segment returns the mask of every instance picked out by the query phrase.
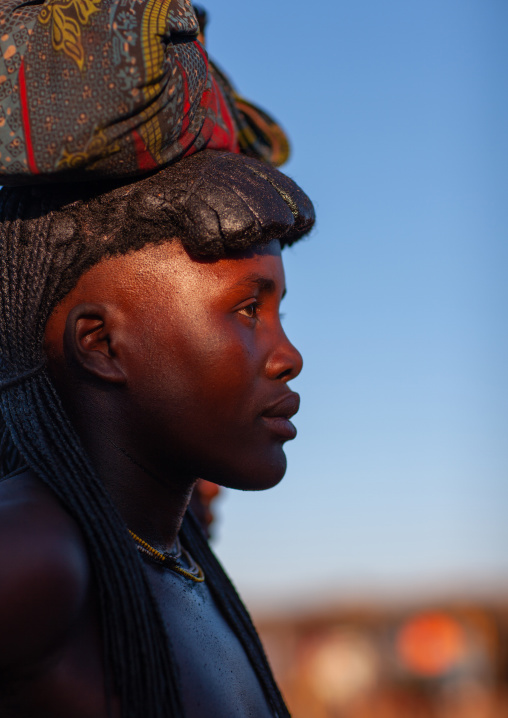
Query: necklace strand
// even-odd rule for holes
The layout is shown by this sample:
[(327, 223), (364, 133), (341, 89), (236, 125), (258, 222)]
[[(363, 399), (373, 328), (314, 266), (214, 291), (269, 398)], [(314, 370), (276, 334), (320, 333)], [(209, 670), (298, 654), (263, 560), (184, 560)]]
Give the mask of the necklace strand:
[(168, 568), (193, 581), (199, 583), (205, 581), (205, 576), (203, 571), (199, 565), (195, 562), (184, 548), (180, 547), (181, 552), (187, 560), (191, 567), (195, 569), (196, 573), (188, 571), (177, 565), (174, 556), (159, 551), (153, 547), (130, 530), (128, 531), (136, 543), (136, 548), (142, 553), (154, 559), (163, 564)]

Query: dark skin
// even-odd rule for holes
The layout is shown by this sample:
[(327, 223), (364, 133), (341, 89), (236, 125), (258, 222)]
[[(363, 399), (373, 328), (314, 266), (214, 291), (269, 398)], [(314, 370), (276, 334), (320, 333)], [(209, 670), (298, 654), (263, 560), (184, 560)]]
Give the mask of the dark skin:
[[(301, 371), (302, 358), (286, 337), (280, 323), (279, 306), (286, 288), (278, 241), (234, 257), (212, 262), (192, 260), (177, 240), (100, 262), (85, 274), (54, 311), (46, 328), (46, 348), (51, 372), (65, 406), (93, 462), (129, 528), (159, 550), (172, 549), (197, 477), (229, 487), (253, 490), (268, 488), (279, 482), (287, 466), (282, 444), (296, 434), (289, 418), (298, 410), (298, 398), (286, 385)], [(80, 531), (47, 488), (30, 471), (0, 483), (0, 712), (1, 716), (100, 718), (107, 715), (96, 593)], [(236, 639), (212, 603), (177, 581), (186, 580), (146, 563), (147, 575), (168, 626), (184, 625), (183, 613), (193, 622), (172, 639), (181, 668), (184, 703), (189, 716), (219, 718), (271, 715), (254, 675)], [(114, 702), (114, 715), (119, 715), (118, 702)]]

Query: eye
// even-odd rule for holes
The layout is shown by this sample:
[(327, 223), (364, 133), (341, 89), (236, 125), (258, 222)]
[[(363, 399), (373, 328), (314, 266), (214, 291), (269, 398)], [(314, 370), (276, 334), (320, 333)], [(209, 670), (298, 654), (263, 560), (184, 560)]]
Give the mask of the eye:
[(262, 303), (257, 300), (245, 306), (240, 309), (239, 313), (251, 319), (257, 319), (259, 309)]

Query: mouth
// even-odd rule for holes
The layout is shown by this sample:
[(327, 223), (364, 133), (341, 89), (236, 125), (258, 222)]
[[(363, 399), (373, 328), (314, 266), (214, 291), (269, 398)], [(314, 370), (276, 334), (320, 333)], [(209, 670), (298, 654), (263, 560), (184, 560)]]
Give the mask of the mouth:
[(300, 402), (300, 398), (298, 394), (294, 392), (289, 392), (272, 404), (262, 412), (261, 417), (265, 425), (273, 433), (285, 440), (291, 440), (295, 438), (297, 434), (296, 426), (289, 419), (296, 414), (299, 408)]

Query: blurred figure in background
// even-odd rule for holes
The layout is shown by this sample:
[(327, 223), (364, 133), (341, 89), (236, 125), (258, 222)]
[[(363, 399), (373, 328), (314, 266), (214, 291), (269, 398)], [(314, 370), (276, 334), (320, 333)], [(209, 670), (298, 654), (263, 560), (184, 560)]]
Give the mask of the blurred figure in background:
[(212, 504), (221, 492), (221, 488), (217, 484), (203, 479), (199, 479), (194, 488), (190, 503), (190, 506), (195, 516), (199, 522), (207, 538), (211, 538), (213, 534), (212, 524), (214, 524), (215, 516), (211, 508)]

